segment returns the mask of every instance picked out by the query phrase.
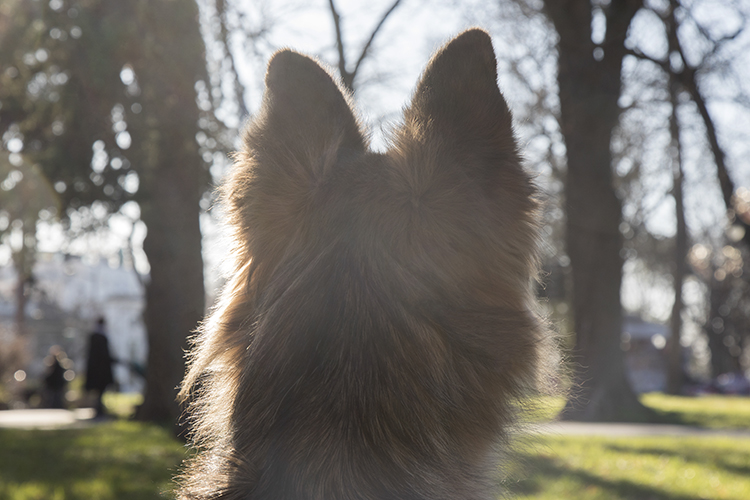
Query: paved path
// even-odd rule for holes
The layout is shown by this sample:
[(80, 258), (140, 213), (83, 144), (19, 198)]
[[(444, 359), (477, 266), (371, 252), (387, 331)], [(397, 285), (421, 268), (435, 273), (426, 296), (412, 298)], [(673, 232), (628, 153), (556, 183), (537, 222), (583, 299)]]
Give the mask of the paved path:
[(711, 429), (689, 426), (661, 424), (606, 423), (558, 422), (554, 422), (547, 424), (541, 425), (534, 430), (538, 432), (553, 435), (579, 435), (624, 437), (629, 436), (722, 436), (744, 438), (750, 438), (750, 430), (718, 429)]
[[(562, 422), (554, 422), (535, 427), (532, 431), (551, 435), (625, 436), (724, 436), (742, 438), (750, 438), (750, 430), (709, 429), (687, 426), (659, 424), (596, 423)], [(78, 428), (95, 424), (93, 408), (84, 408), (70, 411), (59, 409), (38, 409), (8, 410), (0, 411), (0, 428), (38, 429)]]
[(74, 410), (54, 409), (34, 409), (6, 410), (0, 411), (0, 428), (40, 429), (78, 428), (90, 425), (94, 422), (94, 408), (83, 408)]

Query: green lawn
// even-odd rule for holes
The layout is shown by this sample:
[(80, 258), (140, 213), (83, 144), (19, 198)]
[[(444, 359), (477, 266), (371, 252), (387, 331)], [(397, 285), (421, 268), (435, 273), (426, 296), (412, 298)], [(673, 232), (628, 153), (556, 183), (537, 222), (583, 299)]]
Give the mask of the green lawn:
[(544, 437), (521, 453), (521, 460), (513, 473), (516, 477), (523, 474), (525, 478), (508, 484), (509, 490), (520, 499), (534, 500), (750, 500), (750, 438), (741, 439), (709, 437), (670, 437), (618, 438), (569, 436), (571, 437)]
[(132, 417), (135, 413), (136, 406), (141, 404), (143, 401), (143, 396), (139, 393), (124, 393), (106, 392), (103, 398), (103, 402), (109, 414), (124, 419)]
[(644, 395), (641, 399), (643, 403), (663, 414), (668, 422), (717, 429), (750, 429), (750, 398), (746, 397), (725, 396), (715, 395), (695, 397), (679, 397), (653, 393)]
[[(673, 396), (657, 393), (651, 393), (641, 396), (641, 402), (656, 411), (660, 423), (685, 425), (715, 429), (745, 429), (750, 430), (750, 397), (744, 397), (713, 395), (694, 397)], [(533, 420), (546, 421), (554, 418), (563, 407), (565, 403), (564, 398), (552, 397), (543, 397), (533, 403), (531, 415)]]
[[(702, 437), (630, 437), (540, 436), (523, 448), (509, 473), (513, 479), (505, 482), (511, 493), (522, 500), (750, 500), (750, 438)], [(185, 447), (172, 437), (169, 430), (156, 426), (123, 420), (117, 420), (82, 429), (39, 431), (0, 429), (0, 500), (140, 500), (168, 498), (173, 476), (186, 452)], [(662, 415), (665, 421), (716, 428), (750, 429), (750, 398), (729, 398), (723, 397), (681, 398), (652, 394), (642, 400)], [(111, 412), (120, 415), (128, 415), (140, 398), (126, 395), (111, 395), (105, 400)], [(539, 406), (541, 412), (551, 415), (563, 404), (561, 400), (545, 400)]]
[[(725, 500), (750, 500), (750, 438), (706, 437), (623, 437), (541, 436), (520, 451), (520, 458), (510, 472), (512, 479), (506, 485), (516, 498), (527, 500)], [(641, 401), (656, 411), (661, 423), (678, 424), (717, 429), (750, 429), (750, 398), (725, 396), (679, 397), (653, 393), (642, 396)], [(537, 405), (536, 418), (555, 416), (565, 403), (560, 398), (546, 398)]]
[(35, 431), (27, 430), (0, 429), (0, 500), (142, 500), (163, 498), (159, 493), (170, 490), (172, 484), (171, 477), (184, 456), (185, 447), (173, 438), (168, 430), (156, 426), (126, 421), (112, 421), (84, 429)]

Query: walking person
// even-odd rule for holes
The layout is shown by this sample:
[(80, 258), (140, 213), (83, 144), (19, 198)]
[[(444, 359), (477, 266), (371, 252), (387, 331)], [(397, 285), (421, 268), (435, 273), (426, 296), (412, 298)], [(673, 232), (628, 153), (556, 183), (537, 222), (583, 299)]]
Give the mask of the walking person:
[(96, 417), (104, 417), (106, 413), (104, 407), (102, 399), (104, 393), (107, 387), (114, 382), (112, 369), (113, 359), (110, 354), (108, 340), (106, 336), (106, 323), (104, 318), (100, 317), (97, 321), (96, 327), (89, 337), (88, 354), (86, 368), (86, 377), (85, 390), (95, 392), (96, 403), (95, 404)]
[(66, 369), (63, 365), (67, 360), (67, 356), (60, 346), (54, 345), (49, 349), (49, 353), (44, 362), (47, 367), (43, 381), (42, 406), (46, 408), (65, 409), (65, 400), (64, 396), (67, 383), (65, 376)]

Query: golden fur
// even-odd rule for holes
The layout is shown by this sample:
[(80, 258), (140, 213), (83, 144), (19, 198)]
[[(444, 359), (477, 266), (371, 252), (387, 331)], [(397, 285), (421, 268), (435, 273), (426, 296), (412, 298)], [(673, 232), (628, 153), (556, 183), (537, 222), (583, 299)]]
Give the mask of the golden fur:
[(538, 209), (529, 175), (521, 167), (508, 107), (496, 84), (496, 62), (489, 35), (476, 29), (459, 34), (431, 59), (386, 153), (371, 153), (345, 93), (315, 61), (287, 49), (276, 54), (269, 63), (263, 108), (244, 134), (244, 147), (221, 194), (235, 241), (233, 277), (196, 340), (181, 395), (192, 400), (193, 438), (200, 452), (186, 469), (179, 494), (182, 499), (325, 500), (494, 499), (497, 457), (514, 421), (517, 401), (534, 389), (547, 333), (535, 310), (532, 282), (537, 272)]

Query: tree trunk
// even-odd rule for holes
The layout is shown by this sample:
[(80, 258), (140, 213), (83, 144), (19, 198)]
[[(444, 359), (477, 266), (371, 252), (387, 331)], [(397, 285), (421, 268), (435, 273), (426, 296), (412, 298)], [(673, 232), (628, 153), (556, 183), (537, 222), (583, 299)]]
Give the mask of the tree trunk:
[(26, 265), (25, 261), (27, 250), (24, 246), (18, 253), (13, 255), (17, 274), (15, 289), (15, 303), (14, 320), (16, 335), (20, 336), (25, 335), (26, 331), (26, 313), (25, 313), (27, 298), (26, 292), (27, 276), (25, 272)]
[[(670, 80), (669, 84), (671, 111), (669, 124), (671, 139), (671, 157), (673, 168), (673, 189), (672, 194), (675, 200), (676, 228), (674, 255), (673, 283), (674, 301), (670, 321), (671, 336), (667, 345), (668, 362), (667, 379), (667, 393), (675, 395), (681, 394), (684, 382), (683, 350), (681, 342), (683, 299), (682, 297), (684, 280), (687, 270), (688, 239), (683, 194), (683, 173), (679, 123), (677, 114), (679, 85), (674, 75), (670, 74)], [(677, 43), (676, 24), (672, 18), (668, 25), (668, 36), (671, 52), (675, 52)]]
[(184, 374), (185, 361), (184, 354), (187, 349), (187, 336), (196, 328), (204, 313), (203, 263), (201, 253), (201, 236), (199, 224), (200, 177), (187, 166), (200, 160), (197, 156), (185, 158), (182, 166), (176, 156), (156, 172), (153, 189), (154, 199), (143, 208), (142, 218), (149, 230), (143, 247), (151, 266), (150, 281), (146, 290), (147, 307), (145, 317), (149, 343), (146, 391), (143, 404), (139, 410), (138, 418), (151, 421), (176, 422), (180, 413), (176, 398), (179, 385)]
[(607, 21), (606, 39), (599, 48), (591, 41), (592, 4), (587, 0), (546, 0), (545, 8), (558, 33), (558, 80), (560, 100), (560, 122), (567, 149), (567, 176), (565, 185), (566, 243), (573, 279), (573, 296), (572, 300), (576, 341), (572, 359), (578, 368), (574, 375), (574, 393), (561, 414), (564, 419), (591, 421), (643, 420), (651, 417), (650, 412), (640, 404), (626, 377), (624, 355), (620, 348), (622, 315), (620, 297), (622, 270), (621, 204), (615, 192), (610, 145), (613, 131), (618, 123), (620, 111), (617, 102), (620, 95), (622, 59), (625, 51), (624, 40), (630, 21), (641, 5), (640, 1), (614, 0), (606, 7)]
[(725, 320), (726, 316), (721, 314), (721, 308), (726, 305), (729, 293), (729, 288), (726, 282), (717, 280), (712, 274), (709, 284), (710, 288), (710, 306), (709, 317), (705, 329), (711, 355), (711, 372), (713, 377), (728, 373), (734, 373), (742, 370), (738, 357), (732, 355), (726, 341), (728, 336), (732, 335), (731, 326), (731, 321)]
[[(27, 245), (28, 238), (35, 238), (36, 232), (36, 221), (27, 217), (21, 229), (20, 242), (20, 248), (12, 253), (12, 259), (17, 275), (17, 279), (14, 292), (16, 305), (15, 303), (14, 319), (16, 335), (23, 336), (27, 334), (26, 311), (26, 307), (28, 300), (29, 289), (33, 280), (33, 270), (36, 260), (36, 245)], [(34, 216), (37, 214), (22, 214), (27, 216), (30, 215)]]
[(143, 245), (150, 264), (150, 280), (147, 286), (145, 319), (149, 347), (144, 402), (136, 415), (138, 419), (176, 424), (181, 413), (176, 398), (178, 387), (184, 374), (187, 338), (196, 327), (204, 314), (205, 298), (199, 217), (201, 197), (208, 185), (208, 176), (195, 140), (198, 129), (199, 111), (196, 104), (195, 81), (206, 78), (203, 42), (199, 31), (197, 5), (191, 0), (141, 1), (138, 11), (140, 23), (149, 35), (131, 56), (131, 63), (142, 87), (143, 112), (140, 117), (141, 128), (134, 130), (142, 144), (138, 159), (144, 165), (141, 176), (142, 208), (141, 216), (149, 231)]
[(675, 200), (676, 216), (677, 222), (674, 253), (675, 258), (673, 276), (674, 301), (670, 321), (671, 335), (667, 346), (668, 358), (667, 393), (677, 395), (681, 394), (684, 381), (683, 352), (681, 341), (683, 300), (682, 298), (683, 286), (687, 268), (686, 262), (688, 250), (687, 228), (686, 226), (682, 184), (683, 178), (679, 140), (679, 132), (676, 120), (676, 97), (673, 90), (673, 109), (670, 126), (674, 150), (674, 177), (673, 196)]

